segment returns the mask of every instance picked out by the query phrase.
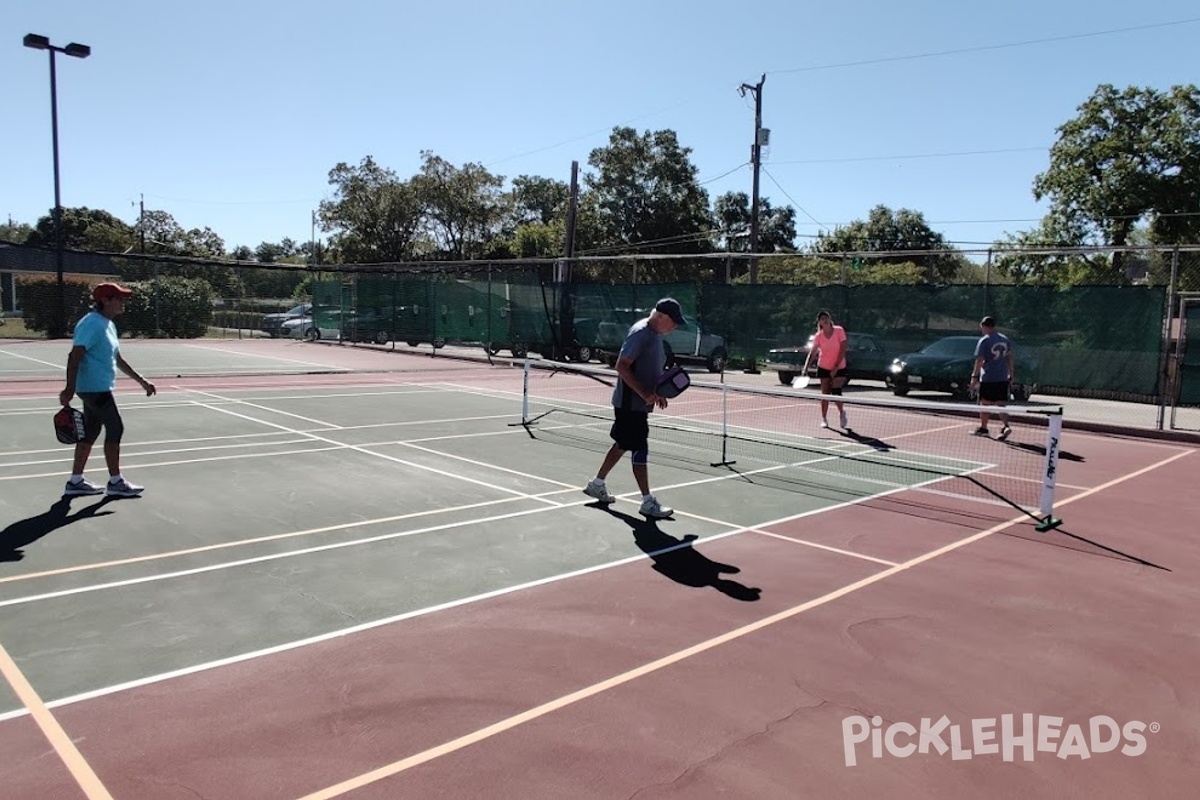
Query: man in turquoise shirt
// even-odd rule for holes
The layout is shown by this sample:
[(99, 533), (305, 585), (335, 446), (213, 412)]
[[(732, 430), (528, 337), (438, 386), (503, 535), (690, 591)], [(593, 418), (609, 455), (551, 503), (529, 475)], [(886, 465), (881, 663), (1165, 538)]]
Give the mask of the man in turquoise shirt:
[[(76, 444), (72, 474), (64, 489), (64, 496), (104, 494), (116, 497), (131, 497), (139, 495), (145, 489), (126, 480), (120, 472), (120, 444), (124, 428), (113, 394), (117, 368), (140, 384), (149, 397), (157, 393), (154, 385), (141, 377), (121, 356), (118, 335), (113, 319), (124, 311), (124, 300), (132, 295), (132, 291), (113, 283), (101, 283), (93, 289), (94, 309), (76, 323), (66, 370), (66, 386), (58, 397), (64, 407), (78, 394), (83, 406), (86, 433), (84, 439)], [(110, 477), (106, 488), (84, 479), (84, 469), (102, 427), (105, 431), (104, 454)]]

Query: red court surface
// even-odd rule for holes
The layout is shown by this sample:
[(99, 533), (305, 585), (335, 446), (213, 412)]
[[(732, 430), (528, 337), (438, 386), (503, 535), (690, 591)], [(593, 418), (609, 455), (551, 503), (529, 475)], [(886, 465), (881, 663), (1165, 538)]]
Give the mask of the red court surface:
[[(280, 652), (47, 708), (25, 698), (34, 715), (0, 721), (6, 798), (561, 798), (1015, 797), (1191, 797), (1200, 775), (1200, 704), (1194, 676), (1200, 653), (1195, 617), (1200, 549), (1189, 521), (1200, 518), (1200, 459), (1185, 446), (1069, 435), (1066, 449), (1086, 440), (1088, 459), (1068, 470), (1073, 489), (1059, 503), (1064, 529), (1042, 534), (1003, 509), (948, 502), (940, 512), (894, 494)], [(924, 719), (933, 726), (946, 717), (927, 752), (906, 753)], [(1117, 747), (1104, 752), (1108, 728), (1091, 735), (1093, 717), (1126, 728)], [(669, 525), (636, 524), (632, 533), (673, 543)], [(1015, 758), (987, 752), (988, 738), (972, 728), (1014, 748)], [(1047, 736), (1046, 750), (1021, 744), (1026, 718), (1033, 743)], [(1014, 714), (1016, 738), (1001, 736), (1001, 719)], [(881, 745), (873, 755), (869, 721), (876, 717)], [(864, 742), (847, 745), (845, 730), (866, 732)], [(882, 734), (896, 723), (889, 750)]]

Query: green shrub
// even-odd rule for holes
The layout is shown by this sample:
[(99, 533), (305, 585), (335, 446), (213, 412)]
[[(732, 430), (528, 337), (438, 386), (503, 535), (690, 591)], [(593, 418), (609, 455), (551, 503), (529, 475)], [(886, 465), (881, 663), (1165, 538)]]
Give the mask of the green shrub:
[(139, 282), (128, 284), (135, 294), (126, 302), (125, 313), (117, 320), (118, 330), (125, 336), (143, 336), (149, 338), (199, 338), (204, 336), (213, 318), (213, 292), (208, 282), (202, 279), (173, 277), (161, 277), (155, 281)]

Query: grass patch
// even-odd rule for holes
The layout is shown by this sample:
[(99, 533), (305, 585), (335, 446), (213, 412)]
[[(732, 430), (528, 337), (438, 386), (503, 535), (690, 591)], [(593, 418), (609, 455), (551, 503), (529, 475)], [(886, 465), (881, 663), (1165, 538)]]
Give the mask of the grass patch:
[(45, 338), (42, 333), (30, 330), (25, 327), (24, 320), (19, 317), (10, 317), (6, 318), (0, 318), (0, 339), (41, 339)]

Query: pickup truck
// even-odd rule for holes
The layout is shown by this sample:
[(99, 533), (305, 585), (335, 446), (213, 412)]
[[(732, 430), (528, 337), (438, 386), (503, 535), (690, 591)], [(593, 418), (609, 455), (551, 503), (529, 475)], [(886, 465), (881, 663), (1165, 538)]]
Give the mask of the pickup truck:
[[(666, 352), (666, 365), (671, 366), (677, 363), (702, 363), (713, 373), (722, 372), (726, 367), (728, 355), (724, 339), (719, 335), (705, 332), (698, 320), (685, 314), (686, 328), (677, 328), (664, 337), (664, 348)], [(596, 350), (610, 367), (615, 366), (620, 348), (631, 325), (649, 312), (636, 316), (627, 324), (612, 322), (602, 322), (598, 325)]]

